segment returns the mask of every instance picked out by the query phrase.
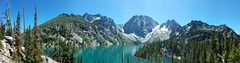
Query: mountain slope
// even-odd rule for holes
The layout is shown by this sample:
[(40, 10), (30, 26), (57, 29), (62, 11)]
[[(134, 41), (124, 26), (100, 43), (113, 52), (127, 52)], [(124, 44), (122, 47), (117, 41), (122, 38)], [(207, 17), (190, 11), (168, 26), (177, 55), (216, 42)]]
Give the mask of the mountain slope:
[[(49, 36), (53, 36), (56, 37), (57, 33), (59, 33), (63, 41), (76, 41), (81, 44), (88, 45), (92, 45), (109, 44), (107, 45), (116, 44), (129, 43), (133, 43), (133, 41), (125, 37), (121, 34), (117, 32), (117, 27), (113, 20), (112, 19), (105, 16), (97, 15), (86, 15), (85, 13), (85, 17), (91, 18), (96, 17), (100, 17), (100, 19), (96, 20), (91, 20), (91, 22), (87, 21), (82, 16), (78, 15), (71, 14), (71, 15), (66, 14), (62, 14), (58, 16), (40, 25), (39, 25), (41, 32), (42, 30), (41, 34), (45, 35), (51, 32), (53, 32), (54, 33)], [(90, 20), (89, 18), (88, 20)]]
[[(218, 45), (221, 50), (221, 46), (222, 47), (225, 46), (224, 44), (231, 44), (228, 46), (232, 47), (236, 47), (238, 45), (239, 35), (236, 34), (233, 30), (225, 25), (216, 26), (214, 25), (210, 25), (204, 22), (200, 21), (194, 21), (192, 20), (191, 22), (184, 26), (177, 28), (175, 33), (172, 33), (171, 37), (169, 39), (162, 41), (158, 41), (160, 40), (156, 39), (151, 43), (149, 43), (145, 45), (136, 52), (135, 56), (142, 58), (149, 59), (152, 57), (161, 57), (161, 55), (165, 55), (166, 56), (171, 57), (171, 55), (175, 56), (175, 58), (178, 57), (181, 59), (187, 59), (192, 58), (191, 54), (195, 52), (192, 51), (202, 51), (203, 46), (198, 46), (201, 45), (205, 45), (208, 52), (209, 52), (209, 48), (217, 48), (216, 46)], [(225, 42), (224, 37), (224, 27), (226, 26), (226, 43)], [(224, 54), (219, 53), (220, 56)], [(184, 57), (188, 57), (189, 58), (184, 58)], [(219, 43), (217, 42), (218, 40), (219, 42)], [(152, 52), (147, 52), (150, 51)], [(221, 52), (223, 51), (219, 51)]]
[[(142, 37), (137, 35), (138, 34), (132, 33), (129, 34), (123, 33), (124, 36), (131, 39), (135, 41), (138, 41), (136, 40), (143, 42), (153, 42), (153, 40), (158, 39), (162, 40), (161, 41), (169, 39), (171, 35), (172, 36), (174, 34), (177, 29), (181, 27), (175, 20), (168, 20), (168, 21), (160, 25), (158, 25), (151, 29), (153, 30), (145, 35), (147, 36)], [(119, 29), (121, 29), (120, 27)], [(123, 31), (125, 31), (124, 29)]]
[(169, 39), (175, 32), (177, 29), (181, 27), (175, 20), (168, 20), (168, 21), (160, 25), (157, 25), (152, 31), (154, 32), (150, 32), (146, 37), (143, 42), (150, 41), (148, 42), (152, 42), (156, 39), (160, 39), (161, 41)]
[[(203, 41), (208, 38), (210, 38), (210, 36), (215, 36), (218, 32), (223, 35), (224, 31), (224, 25), (217, 26), (213, 25), (208, 25), (208, 24), (201, 21), (195, 21), (197, 20), (193, 21), (193, 19), (191, 22), (184, 26), (178, 29), (176, 33), (174, 34), (173, 35), (171, 38), (179, 40), (186, 40), (183, 42), (187, 43), (193, 40), (202, 41)], [(237, 33), (236, 33), (230, 28), (226, 26), (227, 36), (229, 39), (231, 35), (235, 38), (239, 38), (238, 37)]]

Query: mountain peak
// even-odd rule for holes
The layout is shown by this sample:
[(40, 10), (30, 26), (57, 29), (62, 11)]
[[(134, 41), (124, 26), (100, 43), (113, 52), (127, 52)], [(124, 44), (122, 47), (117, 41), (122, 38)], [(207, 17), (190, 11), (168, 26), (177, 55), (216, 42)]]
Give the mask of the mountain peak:
[(190, 20), (192, 21), (188, 24), (186, 25), (191, 26), (209, 26), (207, 23), (203, 22), (200, 20)]
[(86, 15), (90, 15), (86, 12), (83, 16)]
[(63, 14), (57, 15), (60, 16), (70, 16), (66, 13), (61, 13)]
[(101, 14), (97, 14), (93, 15), (86, 12), (83, 16), (92, 16), (101, 17)]
[(133, 33), (137, 35), (137, 36), (144, 37), (148, 34), (146, 33), (152, 32), (152, 29), (159, 24), (158, 23), (158, 22), (152, 19), (151, 17), (147, 16), (140, 15), (136, 15), (134, 16), (124, 25), (123, 30), (124, 28), (124, 33), (131, 34), (129, 33)]
[(76, 15), (72, 13), (70, 15), (66, 13), (63, 13), (57, 16), (66, 16), (68, 17), (73, 16), (71, 17), (81, 16), (78, 14)]
[(148, 17), (150, 16), (142, 15), (135, 15), (132, 17)]
[(171, 20), (166, 20), (168, 21), (162, 24), (167, 24), (173, 26), (181, 26), (173, 19)]
[(167, 23), (178, 23), (173, 19), (171, 20), (167, 20)]
[(97, 20), (99, 20), (103, 17), (99, 14), (93, 15), (87, 13), (86, 12), (83, 16), (84, 19), (90, 22)]
[[(138, 21), (142, 21), (146, 20), (149, 21), (153, 20), (151, 17), (144, 15), (136, 15), (131, 18), (132, 19), (138, 19)], [(154, 21), (155, 21), (156, 20), (154, 20)]]
[(161, 24), (160, 28), (163, 28), (164, 26), (169, 29), (173, 31), (173, 32), (177, 29), (181, 27), (174, 19), (170, 20), (167, 20), (167, 22)]

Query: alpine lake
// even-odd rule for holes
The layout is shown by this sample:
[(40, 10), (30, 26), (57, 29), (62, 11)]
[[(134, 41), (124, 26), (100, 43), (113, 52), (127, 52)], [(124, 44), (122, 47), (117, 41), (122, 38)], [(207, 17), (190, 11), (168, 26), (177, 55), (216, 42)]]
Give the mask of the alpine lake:
[[(101, 63), (104, 61), (106, 63), (121, 63), (122, 61), (122, 53), (124, 58), (124, 63), (127, 63), (127, 59), (129, 56), (129, 62), (132, 63), (138, 63), (139, 60), (140, 62), (141, 63), (148, 63), (148, 60), (142, 59), (138, 59), (138, 58), (134, 56), (135, 52), (143, 45), (141, 44), (126, 44), (124, 45), (108, 45), (92, 46), (82, 46), (78, 48), (80, 49), (76, 51), (79, 53), (74, 55), (74, 57), (77, 59), (81, 57), (82, 55), (83, 59), (83, 63), (94, 63), (95, 60), (98, 63), (99, 59)], [(162, 56), (162, 58), (161, 63), (165, 62), (166, 63), (171, 63), (171, 59), (170, 57)], [(50, 55), (50, 52), (52, 48), (48, 48), (48, 55)], [(46, 48), (43, 48), (43, 51), (46, 52)]]

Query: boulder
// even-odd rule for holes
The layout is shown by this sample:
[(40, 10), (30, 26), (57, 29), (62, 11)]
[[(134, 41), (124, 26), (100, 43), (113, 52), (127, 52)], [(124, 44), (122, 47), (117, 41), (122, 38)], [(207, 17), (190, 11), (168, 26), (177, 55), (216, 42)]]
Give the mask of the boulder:
[(2, 39), (8, 41), (5, 43), (9, 43), (9, 45), (13, 45), (14, 43), (13, 42), (15, 39), (13, 37), (9, 36), (4, 36), (4, 39)]

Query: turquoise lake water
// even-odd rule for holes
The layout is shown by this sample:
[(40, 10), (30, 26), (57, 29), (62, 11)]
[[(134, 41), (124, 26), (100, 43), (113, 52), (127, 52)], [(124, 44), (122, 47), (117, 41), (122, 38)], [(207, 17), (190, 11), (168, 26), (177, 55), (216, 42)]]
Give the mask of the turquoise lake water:
[[(82, 47), (78, 47), (81, 49), (77, 51), (79, 53), (73, 56), (76, 58), (83, 56), (83, 62), (86, 63), (94, 63), (95, 60), (98, 63), (98, 61), (99, 59), (101, 63), (104, 61), (106, 63), (121, 63), (122, 59), (122, 54), (123, 52), (124, 60), (125, 62), (123, 63), (127, 63), (127, 57), (129, 57), (130, 61), (130, 63), (136, 63), (138, 62), (138, 58), (137, 58), (133, 56), (137, 50), (137, 49), (143, 45), (139, 44), (128, 44), (124, 45), (108, 45), (94, 46)], [(163, 55), (162, 59), (164, 59), (164, 62), (168, 63), (171, 62), (171, 58), (167, 57), (164, 57)], [(141, 63), (147, 63), (147, 60), (140, 60)], [(163, 60), (161, 61), (163, 62)]]

